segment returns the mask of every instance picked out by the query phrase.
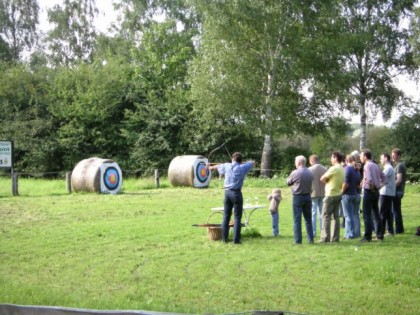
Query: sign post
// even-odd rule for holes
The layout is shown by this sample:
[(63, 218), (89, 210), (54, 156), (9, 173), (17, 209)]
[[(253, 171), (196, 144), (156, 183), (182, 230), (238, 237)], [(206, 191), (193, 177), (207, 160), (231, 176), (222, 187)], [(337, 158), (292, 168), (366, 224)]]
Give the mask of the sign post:
[(13, 168), (13, 143), (12, 141), (8, 141), (0, 140), (0, 168)]
[(17, 180), (17, 174), (14, 174), (13, 163), (13, 141), (5, 140), (0, 140), (0, 169), (3, 168), (7, 169), (9, 168), (11, 169), (12, 183), (12, 192), (14, 196), (18, 195)]

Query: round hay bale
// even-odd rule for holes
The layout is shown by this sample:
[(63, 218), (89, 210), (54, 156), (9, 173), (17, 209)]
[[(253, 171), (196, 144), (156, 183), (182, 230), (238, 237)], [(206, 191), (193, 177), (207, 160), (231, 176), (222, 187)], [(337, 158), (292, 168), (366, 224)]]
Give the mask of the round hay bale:
[(114, 194), (118, 193), (122, 186), (122, 174), (117, 162), (116, 164), (113, 160), (94, 157), (80, 161), (75, 167), (71, 176), (71, 187), (74, 192), (86, 192), (109, 193)]
[(208, 161), (204, 156), (196, 155), (185, 155), (175, 157), (171, 162), (169, 166), (168, 172), (168, 176), (170, 183), (174, 186), (186, 186), (198, 188), (202, 188), (207, 187), (210, 181), (211, 177), (211, 172), (205, 168)]

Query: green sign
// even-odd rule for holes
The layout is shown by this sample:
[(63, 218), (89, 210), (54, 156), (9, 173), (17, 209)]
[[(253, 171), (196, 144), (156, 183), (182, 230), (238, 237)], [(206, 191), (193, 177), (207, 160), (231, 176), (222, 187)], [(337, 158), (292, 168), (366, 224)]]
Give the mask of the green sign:
[(11, 141), (6, 141), (0, 140), (0, 168), (12, 168), (13, 166), (13, 142)]

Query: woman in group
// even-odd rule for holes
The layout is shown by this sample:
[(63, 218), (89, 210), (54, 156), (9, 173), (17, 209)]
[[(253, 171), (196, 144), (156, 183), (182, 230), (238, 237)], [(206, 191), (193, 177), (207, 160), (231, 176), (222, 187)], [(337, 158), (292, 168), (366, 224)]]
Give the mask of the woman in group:
[(360, 221), (358, 211), (359, 211), (360, 199), (359, 188), (361, 180), (359, 170), (355, 158), (351, 155), (347, 155), (345, 160), (346, 164), (345, 169), (345, 177), (344, 182), (342, 186), (342, 205), (344, 214), (345, 222), (345, 239), (352, 239), (360, 237)]

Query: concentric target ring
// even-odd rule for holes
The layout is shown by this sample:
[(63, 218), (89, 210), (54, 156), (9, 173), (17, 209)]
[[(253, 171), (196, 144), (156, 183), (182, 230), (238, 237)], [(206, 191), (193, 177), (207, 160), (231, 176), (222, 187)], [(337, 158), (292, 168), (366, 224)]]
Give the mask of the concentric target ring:
[(120, 182), (120, 178), (118, 170), (115, 167), (111, 166), (110, 165), (103, 173), (103, 182), (106, 188), (112, 191), (118, 188)]
[(196, 176), (197, 180), (201, 183), (205, 183), (208, 179), (209, 175), (209, 171), (206, 167), (206, 163), (202, 161), (201, 161), (197, 164), (196, 171)]

